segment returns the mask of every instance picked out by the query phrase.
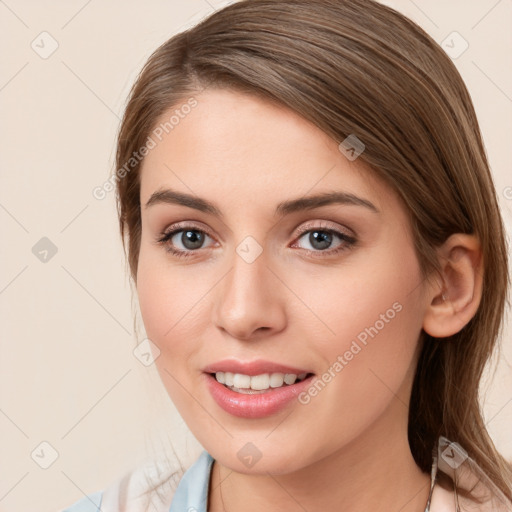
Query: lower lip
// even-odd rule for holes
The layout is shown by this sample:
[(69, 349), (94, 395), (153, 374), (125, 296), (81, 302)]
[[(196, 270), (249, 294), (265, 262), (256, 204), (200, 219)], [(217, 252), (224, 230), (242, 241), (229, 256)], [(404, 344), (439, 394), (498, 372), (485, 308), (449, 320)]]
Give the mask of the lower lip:
[(286, 385), (279, 388), (270, 388), (266, 393), (250, 394), (244, 394), (233, 391), (217, 381), (214, 376), (205, 373), (207, 385), (213, 398), (220, 407), (225, 411), (235, 416), (245, 418), (261, 418), (269, 416), (282, 410), (302, 392), (306, 388), (310, 385), (313, 375), (311, 375), (305, 379), (292, 385)]

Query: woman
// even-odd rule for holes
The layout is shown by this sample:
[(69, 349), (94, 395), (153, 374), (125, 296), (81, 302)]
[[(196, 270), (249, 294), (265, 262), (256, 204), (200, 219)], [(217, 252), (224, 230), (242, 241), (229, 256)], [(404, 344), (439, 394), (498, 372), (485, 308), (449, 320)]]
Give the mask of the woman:
[(478, 400), (479, 378), (497, 342), (506, 303), (508, 281), (507, 254), (502, 221), (472, 102), (454, 64), (422, 29), (395, 11), (370, 0), (248, 0), (233, 4), (166, 42), (149, 59), (133, 87), (118, 138), (116, 175), (120, 226), (148, 338), (155, 351), (157, 369), (172, 400), (205, 451), (187, 472), (172, 467), (149, 483), (146, 469), (127, 476), (106, 490), (89, 496), (67, 510), (192, 510), (212, 512), (246, 510), (399, 510), (406, 512), (457, 510), (512, 510), (512, 468), (495, 449), (484, 424)]

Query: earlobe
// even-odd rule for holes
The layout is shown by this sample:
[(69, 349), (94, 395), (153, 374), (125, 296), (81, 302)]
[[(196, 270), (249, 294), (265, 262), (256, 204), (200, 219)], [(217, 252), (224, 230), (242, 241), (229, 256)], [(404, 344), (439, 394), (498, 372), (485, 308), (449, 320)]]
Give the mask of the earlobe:
[(447, 337), (457, 333), (466, 325), (477, 312), (482, 297), (483, 273), (483, 260), (480, 244), (476, 236), (458, 233), (450, 236), (438, 250), (441, 272), (440, 278), (430, 290), (430, 294), (427, 298), (429, 302), (426, 309), (423, 324), (424, 331), (434, 337)]

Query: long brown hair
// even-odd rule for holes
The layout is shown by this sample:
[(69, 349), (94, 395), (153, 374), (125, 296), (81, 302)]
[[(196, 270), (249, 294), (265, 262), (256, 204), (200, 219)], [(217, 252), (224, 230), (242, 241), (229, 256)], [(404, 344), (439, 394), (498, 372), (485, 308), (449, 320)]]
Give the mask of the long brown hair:
[(509, 284), (506, 241), (494, 186), (472, 102), (458, 70), (436, 42), (416, 24), (392, 9), (371, 0), (243, 0), (218, 11), (196, 26), (171, 38), (156, 50), (144, 66), (131, 92), (118, 137), (116, 175), (120, 228), (132, 276), (136, 282), (141, 230), (139, 161), (127, 163), (147, 141), (159, 118), (170, 109), (184, 104), (206, 87), (230, 88), (252, 94), (288, 107), (320, 128), (339, 143), (352, 133), (366, 144), (360, 158), (397, 191), (410, 216), (416, 252), (425, 278), (440, 268), (434, 251), (453, 233), (475, 234), (481, 243), (484, 266), (483, 294), (476, 314), (460, 332), (448, 338), (436, 339), (423, 332), (420, 341), (422, 346), (411, 395), (408, 432), (411, 451), (418, 466), (426, 473), (431, 469), (433, 449), (440, 434), (460, 444), (505, 495), (512, 501), (512, 469), (495, 448), (483, 420), (478, 391), (482, 373), (502, 331)]

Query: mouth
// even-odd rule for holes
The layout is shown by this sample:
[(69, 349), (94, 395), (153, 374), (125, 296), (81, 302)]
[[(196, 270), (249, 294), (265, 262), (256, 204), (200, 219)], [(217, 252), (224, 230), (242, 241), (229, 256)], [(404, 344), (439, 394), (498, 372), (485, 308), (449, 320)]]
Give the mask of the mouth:
[(303, 372), (299, 374), (275, 372), (271, 373), (263, 373), (255, 375), (250, 375), (238, 373), (218, 371), (210, 374), (218, 383), (223, 385), (228, 389), (237, 393), (246, 394), (260, 394), (269, 392), (271, 390), (291, 386), (308, 378), (314, 375), (313, 373)]
[(220, 408), (231, 415), (243, 418), (251, 419), (262, 418), (274, 415), (294, 403), (299, 406), (298, 396), (311, 384), (316, 375), (303, 369), (261, 360), (246, 362), (230, 359), (215, 363), (202, 369), (206, 386), (211, 396)]

